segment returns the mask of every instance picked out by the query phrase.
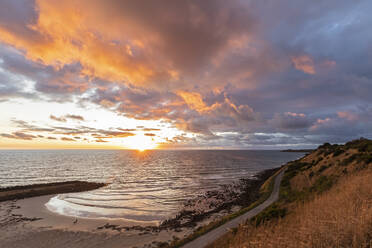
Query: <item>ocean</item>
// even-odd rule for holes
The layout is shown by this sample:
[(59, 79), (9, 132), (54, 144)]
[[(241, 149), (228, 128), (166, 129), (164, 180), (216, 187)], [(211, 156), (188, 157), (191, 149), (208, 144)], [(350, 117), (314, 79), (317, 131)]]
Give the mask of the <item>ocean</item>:
[(108, 186), (88, 192), (61, 194), (50, 199), (46, 206), (49, 210), (64, 215), (89, 218), (119, 218), (135, 222), (150, 223), (159, 222), (172, 216), (178, 212), (186, 200), (191, 199), (207, 191), (219, 189), (223, 185), (229, 184), (237, 181), (241, 178), (249, 178), (263, 170), (278, 167), (287, 162), (298, 158), (304, 155), (303, 153), (291, 153), (276, 151), (229, 150), (150, 150), (142, 152), (127, 150), (0, 150), (0, 187), (77, 180), (108, 183)]

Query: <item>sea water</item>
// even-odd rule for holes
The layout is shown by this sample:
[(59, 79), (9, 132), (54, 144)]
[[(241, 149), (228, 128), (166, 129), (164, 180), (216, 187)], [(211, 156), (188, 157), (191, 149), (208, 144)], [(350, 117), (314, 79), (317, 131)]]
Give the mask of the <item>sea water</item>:
[(127, 150), (0, 150), (0, 187), (77, 180), (108, 183), (106, 187), (87, 192), (60, 194), (50, 199), (46, 206), (51, 211), (64, 215), (91, 218), (121, 218), (132, 221), (151, 222), (159, 222), (173, 215), (179, 211), (185, 201), (210, 190), (218, 189), (222, 185), (235, 182), (242, 178), (248, 178), (252, 177), (262, 170), (278, 167), (287, 162), (301, 157), (304, 153), (291, 153), (276, 151), (228, 150), (172, 150), (151, 150), (142, 152)]

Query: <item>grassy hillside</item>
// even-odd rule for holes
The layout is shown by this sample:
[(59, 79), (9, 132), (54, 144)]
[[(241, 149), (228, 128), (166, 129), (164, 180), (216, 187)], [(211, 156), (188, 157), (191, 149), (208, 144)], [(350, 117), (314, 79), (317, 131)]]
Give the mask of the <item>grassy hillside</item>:
[(216, 247), (372, 247), (372, 140), (360, 139), (341, 145), (335, 145), (325, 144), (299, 160), (288, 163), (286, 172), (281, 185), (280, 200), (268, 208), (255, 218), (244, 225), (224, 236), (208, 247)]

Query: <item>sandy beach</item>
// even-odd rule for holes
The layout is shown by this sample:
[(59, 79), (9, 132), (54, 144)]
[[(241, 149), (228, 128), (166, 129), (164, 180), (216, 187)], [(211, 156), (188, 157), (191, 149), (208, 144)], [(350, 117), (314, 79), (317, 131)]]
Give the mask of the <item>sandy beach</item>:
[(1, 247), (103, 247), (142, 247), (146, 244), (157, 244), (153, 243), (155, 235), (162, 240), (166, 240), (172, 237), (171, 232), (166, 231), (156, 232), (154, 233), (140, 225), (143, 223), (131, 222), (120, 220), (74, 218), (60, 215), (50, 212), (45, 206), (49, 199), (56, 195), (48, 195), (44, 196), (36, 197), (21, 200), (5, 201), (0, 204), (0, 225), (1, 229), (0, 242)]
[[(49, 211), (45, 205), (55, 194), (51, 194), (23, 199), (4, 201), (0, 202), (0, 247), (7, 247), (28, 248), (39, 247), (123, 247), (159, 247), (176, 239), (181, 239), (192, 233), (196, 229), (201, 226), (240, 209), (245, 204), (240, 197), (250, 191), (249, 195), (252, 199), (245, 198), (246, 203), (255, 199), (254, 194), (267, 177), (272, 174), (274, 170), (270, 170), (260, 174), (256, 179), (242, 180), (239, 184), (229, 185), (219, 191), (207, 192), (185, 203), (183, 210), (176, 216), (165, 221), (158, 225), (150, 225), (146, 222), (129, 221), (122, 219), (110, 219), (102, 218), (98, 219), (78, 218), (61, 215)], [(29, 190), (30, 186), (25, 186), (23, 190)], [(54, 191), (58, 190), (53, 185)]]

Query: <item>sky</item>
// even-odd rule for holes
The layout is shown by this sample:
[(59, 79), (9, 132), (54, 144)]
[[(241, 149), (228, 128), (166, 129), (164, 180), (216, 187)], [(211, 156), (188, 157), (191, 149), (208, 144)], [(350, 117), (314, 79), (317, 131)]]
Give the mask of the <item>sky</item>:
[(0, 148), (11, 149), (83, 148), (154, 149), (259, 149), (310, 148), (326, 142), (341, 143), (361, 137), (372, 138), (372, 32), (370, 26), (372, 22), (372, 2), (368, 0), (291, 1), (287, 0), (228, 0), (137, 1), (125, 0), (63, 0), (0, 0)]

